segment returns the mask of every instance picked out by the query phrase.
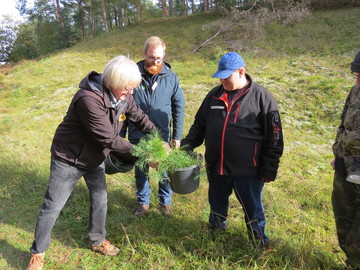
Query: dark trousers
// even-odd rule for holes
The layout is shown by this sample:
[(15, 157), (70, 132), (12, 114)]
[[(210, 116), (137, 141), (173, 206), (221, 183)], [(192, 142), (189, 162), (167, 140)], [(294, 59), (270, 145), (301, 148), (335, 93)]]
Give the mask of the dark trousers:
[(228, 215), (229, 197), (234, 189), (236, 197), (242, 206), (245, 216), (246, 225), (251, 239), (260, 240), (261, 244), (266, 244), (269, 240), (265, 232), (266, 219), (262, 202), (262, 193), (264, 182), (257, 177), (251, 177), (235, 178), (208, 173), (209, 188), (208, 193), (209, 202), (211, 209), (209, 218), (210, 228), (215, 229), (226, 229), (226, 220)]
[(332, 204), (335, 220), (338, 239), (340, 246), (347, 256), (350, 263), (360, 269), (360, 185), (352, 183), (346, 181), (346, 175), (338, 171), (335, 172), (332, 196)]
[(89, 191), (90, 197), (89, 234), (91, 244), (96, 245), (101, 244), (105, 239), (106, 232), (105, 227), (107, 208), (107, 193), (104, 168), (104, 163), (92, 170), (87, 170), (81, 169), (63, 162), (57, 158), (52, 157), (51, 161), (50, 176), (50, 182), (45, 195), (44, 201), (41, 207), (38, 218), (35, 231), (35, 239), (31, 248), (31, 253), (42, 253), (48, 249), (51, 241), (51, 231), (61, 211), (66, 203), (76, 184), (81, 177), (84, 177), (86, 183)]

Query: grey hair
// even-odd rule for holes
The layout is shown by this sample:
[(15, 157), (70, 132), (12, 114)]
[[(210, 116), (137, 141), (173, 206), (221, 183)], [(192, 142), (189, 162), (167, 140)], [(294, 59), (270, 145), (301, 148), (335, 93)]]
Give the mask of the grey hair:
[(124, 89), (129, 86), (139, 85), (141, 81), (141, 76), (140, 72), (136, 63), (127, 57), (122, 55), (118, 55), (107, 63), (104, 69), (102, 76), (102, 82), (109, 90), (113, 90)]

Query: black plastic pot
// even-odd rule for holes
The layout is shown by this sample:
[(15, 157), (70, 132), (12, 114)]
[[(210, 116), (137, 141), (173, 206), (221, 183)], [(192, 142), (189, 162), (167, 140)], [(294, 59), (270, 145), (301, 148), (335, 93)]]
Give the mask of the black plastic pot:
[(175, 193), (182, 194), (186, 194), (191, 193), (198, 189), (199, 185), (200, 175), (200, 169), (199, 165), (192, 165), (194, 166), (184, 168), (180, 168), (178, 169), (174, 172), (168, 174), (168, 175), (170, 179), (170, 184), (171, 188)]
[(105, 164), (105, 172), (106, 174), (125, 173), (130, 171), (134, 168), (135, 162), (126, 158), (115, 152), (110, 152), (110, 153), (106, 158), (104, 162)]

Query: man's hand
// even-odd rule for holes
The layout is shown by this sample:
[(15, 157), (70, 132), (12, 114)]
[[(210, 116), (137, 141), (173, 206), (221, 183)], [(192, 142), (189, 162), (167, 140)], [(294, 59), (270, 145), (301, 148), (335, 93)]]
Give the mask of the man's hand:
[(149, 166), (149, 167), (153, 168), (157, 168), (159, 164), (159, 162), (151, 161), (150, 160), (148, 164)]
[(180, 146), (180, 140), (171, 139), (173, 140), (171, 142), (173, 147), (175, 148), (179, 148)]
[(165, 149), (167, 154), (169, 154), (169, 153), (171, 149), (170, 145), (168, 145), (170, 144), (164, 141), (163, 142), (163, 146)]

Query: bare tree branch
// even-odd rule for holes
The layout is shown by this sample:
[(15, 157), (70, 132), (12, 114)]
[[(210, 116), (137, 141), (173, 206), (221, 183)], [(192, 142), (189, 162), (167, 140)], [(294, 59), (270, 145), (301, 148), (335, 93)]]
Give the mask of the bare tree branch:
[(232, 23), (227, 25), (226, 22), (220, 23), (218, 26), (220, 29), (211, 37), (207, 39), (194, 49), (190, 52), (194, 53), (196, 52), (217, 37), (222, 33), (226, 31), (234, 26), (239, 24), (238, 20), (239, 21), (242, 18), (248, 13), (256, 6), (257, 0), (254, 0), (254, 1), (251, 7), (250, 8), (239, 13), (234, 16), (231, 16), (230, 14), (230, 21), (235, 21)]

